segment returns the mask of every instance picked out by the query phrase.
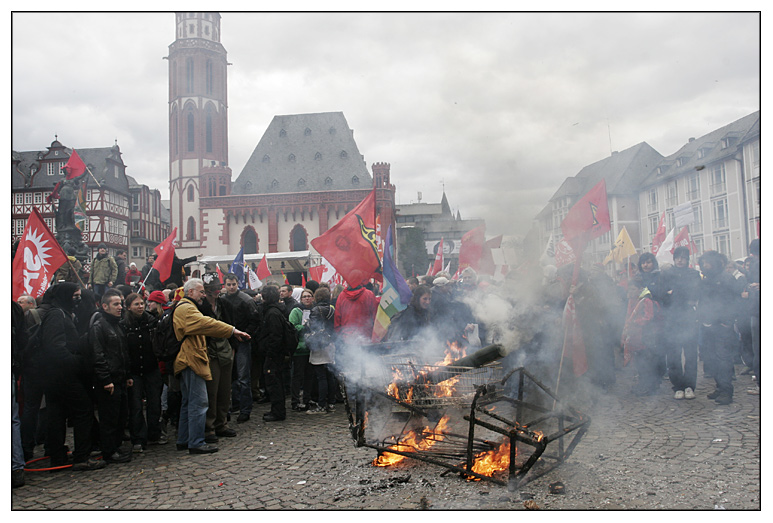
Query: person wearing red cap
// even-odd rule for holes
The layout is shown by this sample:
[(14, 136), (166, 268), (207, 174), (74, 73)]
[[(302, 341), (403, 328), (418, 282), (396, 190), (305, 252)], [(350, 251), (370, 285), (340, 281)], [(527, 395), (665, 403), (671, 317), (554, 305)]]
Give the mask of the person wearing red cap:
[(163, 292), (159, 291), (152, 291), (148, 297), (147, 302), (147, 307), (149, 312), (156, 314), (156, 316), (160, 318), (163, 314), (164, 310), (168, 309), (166, 297)]

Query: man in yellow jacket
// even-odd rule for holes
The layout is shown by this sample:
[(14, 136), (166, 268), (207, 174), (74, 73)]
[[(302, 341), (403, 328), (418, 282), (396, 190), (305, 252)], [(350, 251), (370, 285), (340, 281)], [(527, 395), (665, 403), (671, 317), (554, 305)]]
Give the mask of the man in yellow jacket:
[(182, 341), (181, 349), (174, 363), (174, 374), (180, 378), (182, 398), (178, 429), (177, 450), (188, 450), (190, 454), (207, 454), (219, 451), (217, 446), (205, 443), (205, 424), (208, 405), (206, 382), (212, 379), (207, 352), (206, 337), (229, 338), (234, 335), (239, 341), (250, 340), (250, 335), (231, 326), (201, 313), (198, 308), (205, 298), (203, 280), (191, 277), (184, 285), (184, 296), (174, 310), (173, 326), (176, 338)]

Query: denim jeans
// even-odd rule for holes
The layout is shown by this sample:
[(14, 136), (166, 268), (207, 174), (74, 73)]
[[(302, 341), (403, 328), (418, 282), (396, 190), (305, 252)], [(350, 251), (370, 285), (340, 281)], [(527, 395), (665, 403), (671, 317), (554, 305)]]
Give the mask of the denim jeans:
[[(147, 445), (148, 441), (157, 441), (161, 433), (160, 417), (161, 413), (161, 402), (162, 380), (161, 371), (157, 368), (144, 374), (133, 374), (129, 376), (133, 381), (133, 386), (129, 388), (129, 428), (133, 444)], [(143, 411), (143, 396), (146, 400), (146, 409), (147, 421)]]
[(25, 465), (24, 453), (22, 448), (20, 428), (19, 411), (18, 404), (16, 400), (16, 380), (14, 375), (12, 373), (12, 470), (23, 470)]
[(208, 403), (206, 381), (201, 377), (197, 375), (189, 368), (185, 368), (180, 374), (180, 386), (182, 394), (178, 432), (177, 444), (187, 444), (188, 448), (196, 448), (204, 445), (205, 426)]
[(252, 410), (251, 369), (251, 347), (250, 342), (239, 342), (234, 357), (234, 364), (236, 373), (236, 377), (232, 384), (232, 399), (234, 407), (238, 409), (241, 414), (250, 414)]

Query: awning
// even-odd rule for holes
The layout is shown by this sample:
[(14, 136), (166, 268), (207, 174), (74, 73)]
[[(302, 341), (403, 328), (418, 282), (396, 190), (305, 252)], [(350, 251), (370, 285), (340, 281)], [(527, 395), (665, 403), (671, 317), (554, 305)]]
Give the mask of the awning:
[[(311, 254), (310, 250), (301, 251), (249, 254), (244, 255), (245, 262), (252, 264), (258, 265), (265, 255), (269, 268), (272, 273), (281, 271), (288, 272), (300, 272), (307, 271), (309, 267), (321, 264), (321, 256), (317, 254)], [(230, 265), (236, 255), (203, 256), (196, 261), (188, 264), (188, 266), (192, 266), (196, 265), (201, 266), (208, 264), (225, 264)]]

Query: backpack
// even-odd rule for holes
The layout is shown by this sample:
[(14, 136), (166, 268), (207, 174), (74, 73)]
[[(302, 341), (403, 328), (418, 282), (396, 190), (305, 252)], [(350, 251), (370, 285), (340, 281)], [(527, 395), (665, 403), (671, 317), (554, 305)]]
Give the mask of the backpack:
[(291, 323), (282, 315), (283, 321), (282, 346), (283, 352), (286, 356), (292, 356), (297, 348), (299, 343), (299, 337), (298, 332), (293, 324)]
[(329, 305), (327, 316), (323, 316), (320, 307), (316, 307), (313, 311), (317, 314), (311, 314), (307, 326), (308, 330), (304, 336), (304, 340), (308, 349), (312, 352), (322, 350), (329, 346), (333, 342), (332, 327), (334, 312), (334, 308)]
[(187, 336), (183, 336), (183, 339), (178, 341), (174, 332), (173, 319), (174, 312), (179, 302), (177, 303), (158, 321), (156, 328), (152, 336), (152, 343), (153, 351), (159, 361), (169, 361), (175, 359), (181, 348), (182, 343)]

